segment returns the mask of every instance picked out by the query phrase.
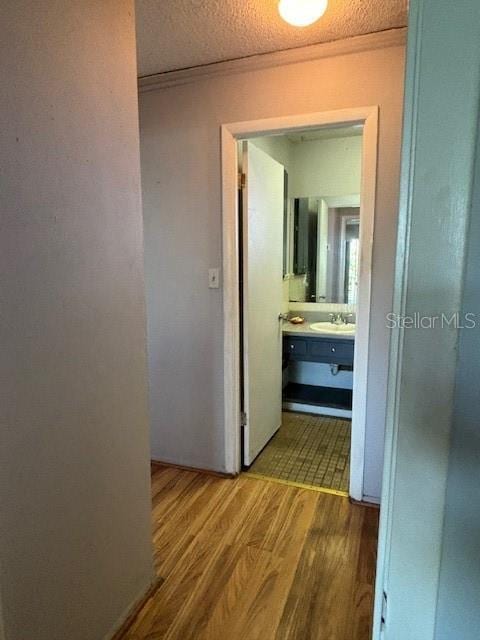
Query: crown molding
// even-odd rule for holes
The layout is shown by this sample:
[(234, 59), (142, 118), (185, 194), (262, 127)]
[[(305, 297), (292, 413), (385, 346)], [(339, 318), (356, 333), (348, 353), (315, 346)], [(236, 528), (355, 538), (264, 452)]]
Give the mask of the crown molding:
[(406, 41), (407, 28), (403, 27), (354, 37), (346, 39), (250, 56), (242, 58), (219, 62), (145, 76), (138, 79), (138, 87), (140, 92), (146, 92), (194, 82), (200, 80), (221, 76), (304, 62), (324, 58), (350, 54), (370, 50), (405, 45)]

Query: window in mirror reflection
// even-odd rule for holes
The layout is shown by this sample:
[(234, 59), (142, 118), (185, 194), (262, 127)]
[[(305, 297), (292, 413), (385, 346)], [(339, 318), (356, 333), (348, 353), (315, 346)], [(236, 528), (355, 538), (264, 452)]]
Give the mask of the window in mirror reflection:
[(360, 208), (350, 206), (329, 206), (327, 199), (320, 196), (297, 198), (290, 200), (285, 253), (288, 259), (289, 298), (291, 302), (336, 303), (352, 305), (356, 303), (358, 282)]

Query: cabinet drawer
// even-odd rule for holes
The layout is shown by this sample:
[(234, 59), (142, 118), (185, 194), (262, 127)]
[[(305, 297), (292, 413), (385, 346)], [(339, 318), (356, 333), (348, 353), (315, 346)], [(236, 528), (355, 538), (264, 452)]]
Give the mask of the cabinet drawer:
[(288, 338), (285, 340), (284, 347), (287, 355), (288, 354), (296, 356), (303, 356), (307, 355), (307, 341), (302, 339), (296, 338)]
[(354, 340), (320, 338), (312, 337), (305, 337), (285, 336), (283, 342), (283, 358), (299, 361), (305, 361), (353, 366), (354, 357)]
[(354, 347), (353, 341), (316, 341), (312, 340), (308, 345), (308, 356), (315, 360), (340, 364), (348, 364), (353, 363)]

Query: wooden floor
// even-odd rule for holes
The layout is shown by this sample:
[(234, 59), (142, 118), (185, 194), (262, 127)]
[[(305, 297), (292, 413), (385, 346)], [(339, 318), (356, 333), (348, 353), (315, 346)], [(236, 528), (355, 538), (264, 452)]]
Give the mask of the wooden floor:
[(147, 602), (123, 637), (127, 640), (366, 640), (370, 638), (378, 514), (376, 509), (351, 505), (348, 499), (251, 478), (245, 475), (233, 480), (172, 468), (159, 467), (152, 476), (154, 545), (156, 569), (160, 579), (160, 586)]

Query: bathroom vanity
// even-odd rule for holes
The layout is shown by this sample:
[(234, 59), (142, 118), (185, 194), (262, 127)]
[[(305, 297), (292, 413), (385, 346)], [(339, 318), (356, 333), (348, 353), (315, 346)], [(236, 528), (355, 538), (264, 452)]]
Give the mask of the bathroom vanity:
[(336, 381), (336, 377), (340, 371), (353, 371), (355, 334), (329, 332), (324, 334), (312, 330), (308, 324), (296, 325), (286, 322), (283, 327), (283, 365), (285, 369), (293, 363), (300, 362), (321, 363), (329, 366), (331, 374), (331, 383), (327, 382), (325, 386), (317, 384), (304, 384), (288, 381), (283, 390), (283, 400), (285, 408), (295, 408), (291, 405), (308, 405), (313, 408), (322, 407), (326, 412), (343, 416), (347, 416), (352, 407), (352, 388), (343, 388), (338, 383), (333, 386), (326, 386)]

